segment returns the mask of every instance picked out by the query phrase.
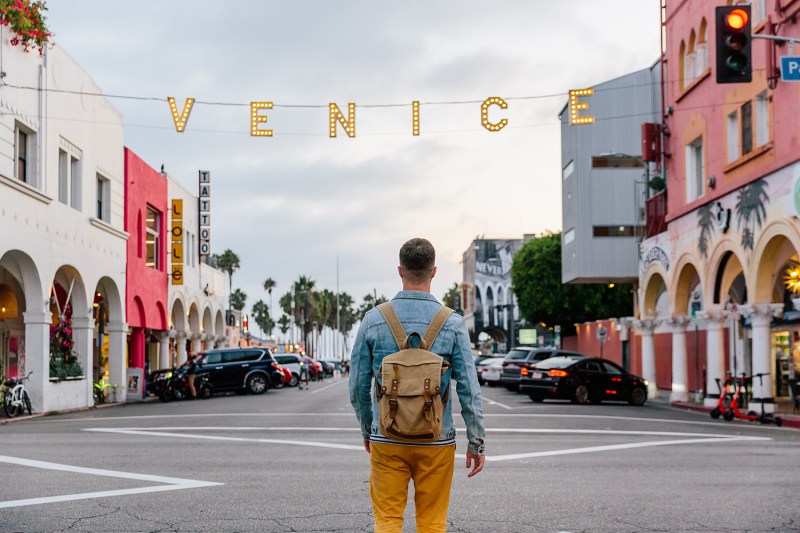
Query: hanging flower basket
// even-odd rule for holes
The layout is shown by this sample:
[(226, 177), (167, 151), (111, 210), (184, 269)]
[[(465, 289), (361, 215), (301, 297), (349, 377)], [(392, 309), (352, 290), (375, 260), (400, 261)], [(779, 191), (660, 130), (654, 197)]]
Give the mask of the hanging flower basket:
[(0, 0), (0, 24), (10, 28), (15, 35), (10, 39), (10, 43), (15, 46), (22, 46), (27, 53), (32, 48), (38, 49), (40, 55), (52, 36), (47, 27), (43, 13), (47, 8), (43, 0)]
[(73, 331), (70, 318), (66, 316), (60, 320), (52, 334), (50, 345), (50, 376), (51, 380), (64, 380), (68, 378), (83, 377), (83, 370), (74, 351)]

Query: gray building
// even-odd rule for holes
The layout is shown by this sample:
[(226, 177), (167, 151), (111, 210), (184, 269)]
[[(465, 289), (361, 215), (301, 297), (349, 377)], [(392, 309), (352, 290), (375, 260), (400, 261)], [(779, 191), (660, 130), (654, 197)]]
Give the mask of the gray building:
[(519, 317), (519, 311), (511, 284), (511, 268), (513, 257), (523, 244), (523, 239), (493, 239), (475, 238), (463, 255), (463, 279), (461, 295), (461, 306), (473, 343), (484, 352), (505, 352), (512, 345), (519, 344), (511, 341), (517, 337), (515, 327)]
[(654, 184), (655, 165), (642, 160), (643, 124), (660, 122), (660, 67), (657, 61), (653, 66), (594, 86), (591, 95), (581, 92), (570, 95), (570, 100), (560, 113), (562, 150), (562, 283), (634, 283), (638, 281), (638, 245), (645, 228), (645, 200)]

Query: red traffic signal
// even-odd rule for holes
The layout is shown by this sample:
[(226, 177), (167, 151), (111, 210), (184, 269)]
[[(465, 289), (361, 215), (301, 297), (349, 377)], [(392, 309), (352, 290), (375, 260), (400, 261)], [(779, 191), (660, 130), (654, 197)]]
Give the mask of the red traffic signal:
[(751, 44), (751, 9), (749, 5), (717, 7), (715, 12), (716, 18), (716, 73), (717, 83), (744, 83), (752, 81)]

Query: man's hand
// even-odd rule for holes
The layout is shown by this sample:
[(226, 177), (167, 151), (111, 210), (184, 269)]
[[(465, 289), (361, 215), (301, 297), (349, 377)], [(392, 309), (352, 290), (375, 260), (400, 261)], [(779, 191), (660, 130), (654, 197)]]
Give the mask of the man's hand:
[(370, 453), (370, 442), (368, 439), (364, 439), (363, 442), (364, 447), (367, 453)]
[(485, 456), (471, 453), (466, 453), (466, 468), (474, 467), (468, 474), (468, 478), (472, 477), (482, 471), (485, 461)]

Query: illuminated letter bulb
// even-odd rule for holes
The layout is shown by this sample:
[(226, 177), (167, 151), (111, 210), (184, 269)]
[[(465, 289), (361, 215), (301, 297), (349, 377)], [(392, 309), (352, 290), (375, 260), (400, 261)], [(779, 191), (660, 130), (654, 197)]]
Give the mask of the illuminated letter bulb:
[(420, 132), (420, 112), (419, 114), (420, 102), (418, 101), (412, 101), (412, 132), (414, 136), (419, 136)]
[(273, 102), (250, 102), (251, 114), (251, 125), (250, 132), (251, 136), (261, 136), (272, 137), (274, 132), (270, 129), (259, 129), (258, 124), (267, 122), (268, 118), (267, 116), (258, 114), (259, 109), (273, 109)]
[(355, 103), (348, 103), (348, 116), (346, 119), (338, 106), (334, 103), (329, 103), (329, 122), (330, 130), (329, 135), (332, 139), (337, 136), (337, 121), (341, 123), (349, 137), (354, 138), (356, 133), (356, 117), (355, 113), (356, 107)]
[(484, 101), (481, 107), (481, 118), (482, 124), (488, 131), (498, 131), (504, 128), (508, 123), (508, 119), (503, 119), (497, 123), (491, 123), (488, 118), (488, 110), (491, 105), (498, 105), (501, 109), (505, 109), (509, 106), (502, 98), (496, 97), (490, 97)]
[(569, 90), (569, 97), (570, 117), (569, 121), (570, 125), (577, 125), (590, 124), (594, 123), (594, 116), (580, 116), (579, 111), (588, 109), (588, 103), (580, 101), (577, 97), (584, 96), (593, 96), (593, 88), (578, 90)]
[(172, 117), (175, 125), (176, 131), (180, 133), (184, 131), (195, 100), (194, 98), (186, 98), (181, 115), (178, 114), (174, 97), (168, 97), (168, 101)]

